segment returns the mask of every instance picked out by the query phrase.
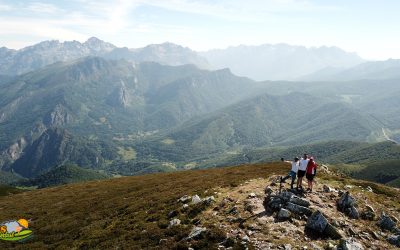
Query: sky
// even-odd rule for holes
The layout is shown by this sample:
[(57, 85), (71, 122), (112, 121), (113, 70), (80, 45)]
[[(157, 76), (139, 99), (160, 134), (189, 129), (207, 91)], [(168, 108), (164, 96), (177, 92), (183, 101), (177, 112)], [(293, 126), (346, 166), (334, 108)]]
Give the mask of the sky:
[(83, 42), (90, 37), (96, 37), (120, 47), (136, 48), (155, 43), (170, 42), (189, 47), (194, 50), (201, 51), (217, 48), (225, 48), (229, 46), (285, 43), (293, 45), (303, 45), (309, 47), (336, 46), (350, 52), (355, 52), (365, 59), (374, 60), (385, 60), (391, 58), (400, 58), (400, 0), (220, 0), (97, 0), (66, 0), (52, 1), (40, 0), (36, 1), (24, 0), (0, 0), (0, 46), (17, 49), (37, 43), (44, 40), (77, 41)]

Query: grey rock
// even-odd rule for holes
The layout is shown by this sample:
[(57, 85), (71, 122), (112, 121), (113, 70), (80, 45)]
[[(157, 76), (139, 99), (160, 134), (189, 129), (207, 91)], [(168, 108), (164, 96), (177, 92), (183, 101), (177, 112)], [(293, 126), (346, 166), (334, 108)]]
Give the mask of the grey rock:
[(378, 223), (378, 224), (382, 229), (391, 231), (392, 230), (395, 228), (396, 224), (396, 222), (389, 216), (384, 213), (382, 213), (381, 217)]
[(268, 195), (272, 193), (273, 191), (273, 189), (269, 186), (267, 186), (264, 190), (265, 194)]
[(228, 210), (228, 214), (233, 214), (234, 215), (238, 214), (238, 210), (236, 206), (233, 206), (232, 208)]
[(367, 186), (366, 190), (369, 192), (373, 192), (373, 189), (369, 186)]
[(178, 215), (178, 212), (175, 210), (171, 211), (168, 213), (168, 218), (172, 218)]
[(310, 206), (310, 202), (306, 200), (296, 196), (292, 196), (289, 201), (292, 203), (305, 207), (309, 207)]
[(214, 201), (215, 203), (215, 199), (214, 196), (208, 196), (210, 197), (206, 197), (203, 201), (206, 205), (211, 205)]
[(389, 243), (398, 247), (400, 247), (400, 235), (391, 235), (393, 236), (389, 236), (387, 239), (387, 240)]
[(283, 199), (281, 197), (272, 195), (268, 195), (267, 198), (266, 196), (263, 202), (263, 205), (266, 211), (279, 211), (282, 206), (283, 208), (284, 203)]
[(250, 193), (248, 196), (248, 198), (255, 198), (258, 196), (254, 193)]
[(361, 218), (368, 220), (374, 220), (376, 216), (375, 210), (370, 205), (366, 205), (365, 209), (363, 210), (361, 214)]
[(247, 242), (251, 241), (250, 240), (250, 238), (246, 235), (242, 237), (242, 241)]
[(315, 231), (320, 232), (318, 233), (323, 233), (325, 229), (328, 224), (328, 221), (320, 211), (316, 211), (308, 218), (307, 222), (306, 227)]
[(289, 210), (282, 208), (281, 208), (278, 213), (277, 218), (280, 220), (285, 220), (290, 218), (291, 214)]
[(352, 197), (348, 191), (346, 193), (342, 194), (340, 198), (337, 202), (338, 208), (343, 212), (345, 209), (350, 207), (355, 206), (356, 202), (354, 198)]
[(187, 204), (183, 204), (182, 208), (183, 210), (187, 210), (189, 207), (189, 205)]
[(202, 233), (206, 232), (207, 229), (204, 227), (196, 227), (198, 226), (194, 227), (187, 238), (188, 240), (192, 239), (196, 239), (199, 238)]
[(357, 219), (359, 218), (359, 213), (357, 209), (357, 207), (356, 209), (353, 205), (352, 207), (346, 208), (345, 212), (350, 218)]
[(340, 242), (339, 247), (343, 250), (363, 250), (364, 248), (360, 243), (356, 241), (352, 238), (347, 238), (349, 239), (341, 239)]
[(286, 202), (289, 202), (290, 200), (294, 195), (293, 193), (288, 191), (286, 191), (282, 192), (279, 196)]
[(323, 191), (327, 193), (334, 191), (331, 189), (333, 188), (328, 187), (330, 186), (324, 185), (323, 186)]
[(197, 204), (201, 202), (202, 201), (200, 197), (198, 195), (194, 195), (192, 198), (192, 202), (193, 204)]
[(173, 219), (169, 222), (169, 226), (171, 227), (175, 226), (180, 225), (181, 221), (178, 219)]
[(183, 196), (177, 200), (179, 201), (177, 202), (186, 203), (190, 201), (192, 197), (187, 195), (185, 195)]
[(332, 238), (333, 239), (339, 239), (343, 238), (343, 234), (335, 227), (332, 225), (328, 223), (323, 233), (324, 234)]
[(288, 210), (296, 214), (303, 215), (311, 215), (312, 213), (312, 212), (309, 208), (302, 206), (289, 202), (286, 207)]

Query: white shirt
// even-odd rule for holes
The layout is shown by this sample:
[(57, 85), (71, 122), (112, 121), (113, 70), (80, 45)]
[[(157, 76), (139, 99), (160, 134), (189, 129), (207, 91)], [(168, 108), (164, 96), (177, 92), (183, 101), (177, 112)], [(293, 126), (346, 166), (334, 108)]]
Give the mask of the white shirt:
[(291, 171), (295, 172), (296, 173), (297, 173), (299, 166), (299, 162), (294, 162), (294, 161), (291, 163), (292, 165)]
[(300, 163), (299, 170), (304, 171), (306, 171), (309, 160), (310, 159), (303, 159), (303, 157), (300, 161)]

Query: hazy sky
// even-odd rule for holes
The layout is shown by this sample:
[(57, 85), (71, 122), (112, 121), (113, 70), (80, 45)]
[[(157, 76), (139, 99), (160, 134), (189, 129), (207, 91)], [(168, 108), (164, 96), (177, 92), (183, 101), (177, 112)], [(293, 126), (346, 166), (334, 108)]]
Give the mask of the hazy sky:
[(221, 0), (117, 0), (113, 1), (79, 0), (54, 1), (0, 0), (0, 47), (19, 48), (49, 39), (84, 41), (92, 35), (119, 46), (139, 47), (152, 43), (160, 43), (168, 41), (187, 46), (195, 50), (205, 50), (213, 48), (223, 48), (240, 44), (255, 45), (266, 43), (284, 43), (309, 46), (333, 45), (354, 52), (367, 59), (400, 58), (400, 0)]

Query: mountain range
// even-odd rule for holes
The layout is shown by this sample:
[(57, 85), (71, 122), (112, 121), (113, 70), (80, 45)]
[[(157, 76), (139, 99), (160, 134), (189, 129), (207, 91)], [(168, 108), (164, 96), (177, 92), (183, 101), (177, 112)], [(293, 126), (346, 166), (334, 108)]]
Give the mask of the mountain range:
[(291, 80), (306, 76), (327, 68), (348, 68), (366, 61), (354, 53), (349, 53), (336, 47), (329, 47), (307, 48), (303, 46), (295, 46), (284, 44), (267, 44), (256, 46), (244, 46), (230, 47), (226, 49), (212, 50), (205, 52), (196, 52), (186, 47), (167, 42), (160, 44), (153, 44), (140, 48), (118, 47), (94, 37), (82, 43), (75, 41), (58, 42), (58, 40), (46, 41), (18, 50), (8, 49), (4, 47), (0, 48), (0, 75), (16, 75), (39, 69), (56, 62), (64, 62), (88, 56), (98, 56), (108, 59), (124, 59), (136, 63), (152, 61), (165, 65), (176, 66), (188, 64), (192, 64), (202, 69), (217, 69), (230, 68), (234, 74), (251, 78), (257, 80)]
[[(303, 147), (307, 145), (318, 145), (327, 150), (327, 154), (336, 155), (334, 148), (343, 146), (343, 141), (354, 143), (371, 143), (365, 152), (360, 146), (349, 156), (359, 159), (354, 162), (346, 158), (345, 163), (366, 163), (357, 156), (359, 152), (372, 153), (381, 147), (379, 142), (387, 141), (400, 142), (400, 118), (398, 114), (400, 87), (398, 83), (400, 78), (392, 68), (398, 65), (397, 61), (363, 63), (357, 56), (351, 55), (353, 62), (346, 66), (361, 63), (342, 72), (348, 79), (333, 76), (325, 81), (255, 81), (249, 78), (237, 76), (229, 69), (211, 70), (209, 62), (194, 51), (172, 44), (150, 45), (141, 49), (120, 48), (92, 37), (86, 43), (49, 41), (16, 51), (3, 48), (0, 65), (0, 178), (3, 182), (23, 180), (41, 186), (36, 182), (55, 175), (61, 183), (59, 176), (67, 173), (76, 176), (78, 172), (93, 178), (99, 175), (79, 169), (90, 169), (101, 175), (105, 173), (110, 176), (129, 175), (215, 166), (262, 160), (274, 160), (269, 157), (254, 157), (252, 152), (278, 152), (283, 147)], [(317, 54), (322, 53), (327, 62), (344, 63), (349, 55), (336, 48), (314, 49), (296, 48), (307, 63), (307, 53)], [(386, 148), (382, 152), (391, 152), (385, 160), (396, 159), (398, 151)], [(279, 45), (277, 50), (293, 50), (287, 45)], [(283, 63), (293, 54), (281, 52), (287, 56), (280, 57)], [(75, 164), (79, 168), (61, 168)], [(263, 49), (273, 50), (273, 46), (264, 46)], [(331, 57), (330, 49), (338, 55)], [(329, 143), (336, 143), (334, 147), (328, 147)], [(315, 147), (311, 151), (318, 152)]]

